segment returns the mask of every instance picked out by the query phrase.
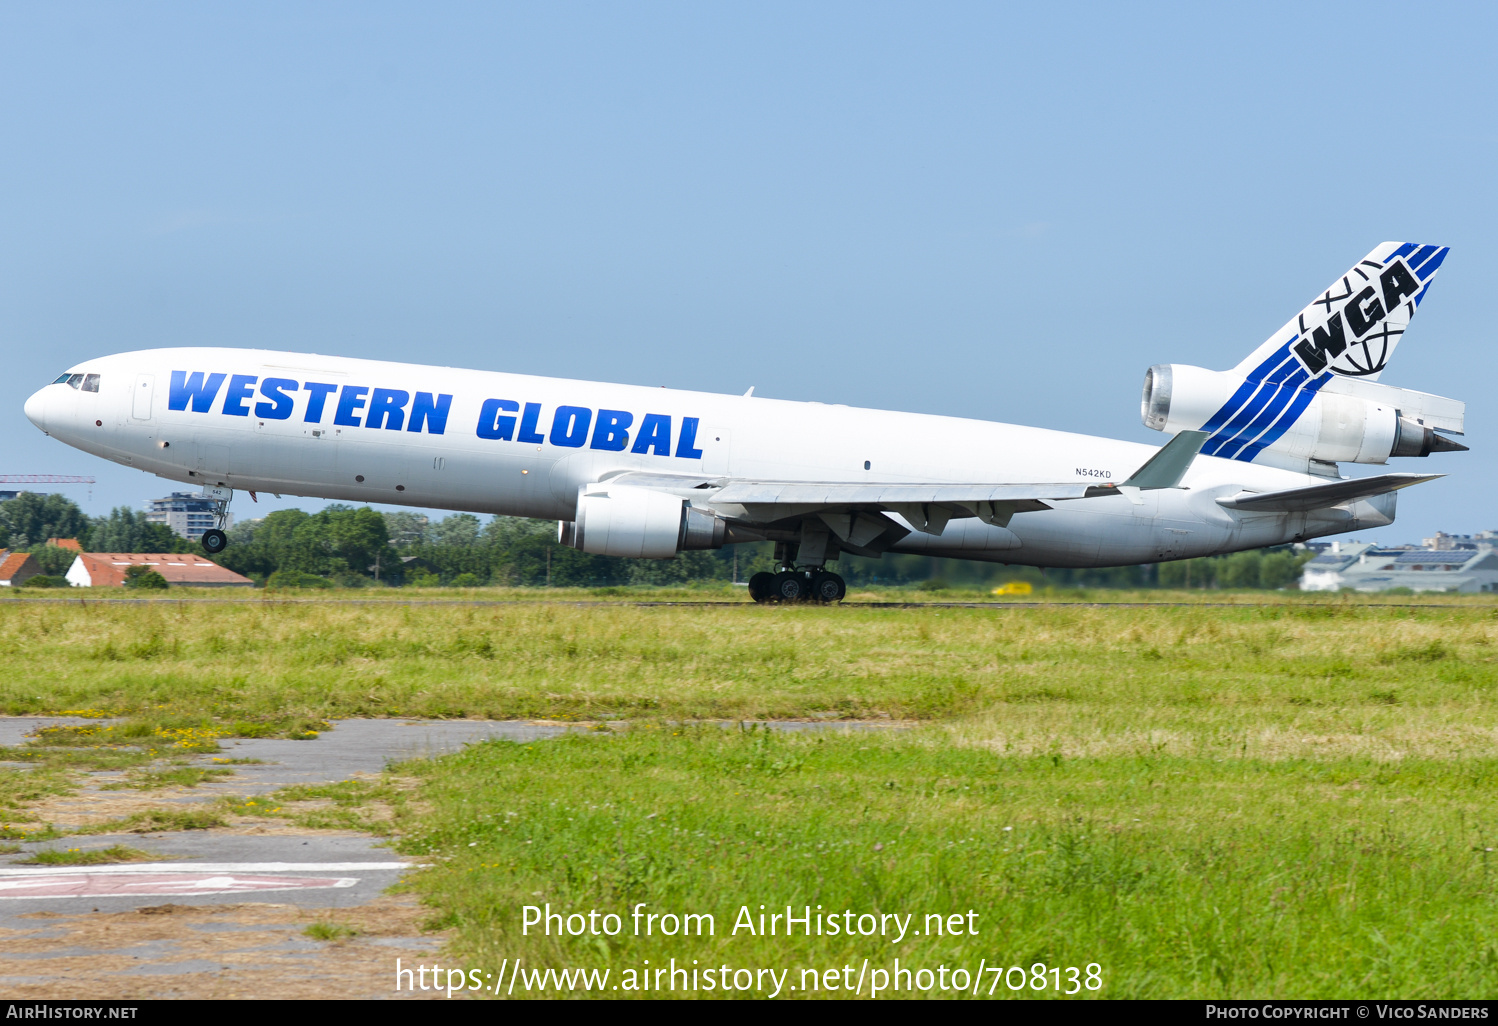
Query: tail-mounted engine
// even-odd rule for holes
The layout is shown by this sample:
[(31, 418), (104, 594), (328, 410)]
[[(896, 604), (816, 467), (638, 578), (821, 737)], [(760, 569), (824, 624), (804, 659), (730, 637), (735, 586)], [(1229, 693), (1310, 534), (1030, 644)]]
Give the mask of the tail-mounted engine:
[(1231, 372), (1216, 372), (1188, 365), (1157, 365), (1147, 370), (1142, 397), (1141, 418), (1147, 427), (1173, 434), (1185, 429), (1209, 432), (1202, 454), (1250, 461), (1266, 450), (1287, 456), (1329, 462), (1385, 463), (1390, 456), (1426, 456), (1433, 452), (1466, 450), (1465, 446), (1437, 432), (1463, 432), (1465, 403), (1452, 399), (1338, 375), (1305, 388), (1284, 384), (1246, 380)]
[(597, 555), (670, 559), (683, 550), (717, 549), (724, 545), (727, 532), (726, 522), (709, 511), (695, 507), (681, 497), (653, 489), (600, 484), (583, 488), (579, 496), (575, 521), (559, 521), (559, 543)]

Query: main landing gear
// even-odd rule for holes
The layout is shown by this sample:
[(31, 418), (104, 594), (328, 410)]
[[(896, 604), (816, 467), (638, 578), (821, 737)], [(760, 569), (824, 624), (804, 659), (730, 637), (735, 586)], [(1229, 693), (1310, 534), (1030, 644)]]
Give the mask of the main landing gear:
[(785, 604), (808, 602), (826, 604), (841, 601), (846, 594), (846, 584), (840, 576), (824, 569), (808, 570), (784, 569), (778, 573), (759, 572), (751, 576), (748, 585), (749, 595), (755, 602)]
[(826, 529), (810, 532), (803, 527), (801, 541), (781, 540), (776, 542), (774, 557), (776, 565), (782, 567), (778, 573), (761, 572), (752, 575), (748, 583), (749, 596), (757, 603), (788, 604), (806, 602), (825, 604), (841, 601), (846, 593), (846, 584), (840, 576), (824, 568), (827, 558), (836, 558), (836, 550), (829, 551)]

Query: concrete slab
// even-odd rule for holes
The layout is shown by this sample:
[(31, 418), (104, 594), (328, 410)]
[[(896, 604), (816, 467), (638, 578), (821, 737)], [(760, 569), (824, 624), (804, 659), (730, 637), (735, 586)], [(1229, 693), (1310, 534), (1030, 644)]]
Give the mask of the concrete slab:
[(200, 786), (227, 793), (261, 793), (292, 784), (333, 782), (382, 772), (389, 764), (419, 757), (430, 757), (459, 750), (466, 745), (494, 738), (524, 742), (556, 736), (574, 728), (517, 721), (486, 721), (336, 720), (333, 730), (321, 732), (316, 739), (304, 741), (277, 739), (227, 739), (222, 743), (227, 757), (262, 759), (265, 765), (235, 765), (236, 775), (231, 780)]

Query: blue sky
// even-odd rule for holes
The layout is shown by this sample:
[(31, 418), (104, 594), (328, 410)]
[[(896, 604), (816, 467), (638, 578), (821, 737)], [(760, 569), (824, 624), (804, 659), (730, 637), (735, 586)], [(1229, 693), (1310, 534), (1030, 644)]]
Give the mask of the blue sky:
[[(1366, 536), (1393, 541), (1497, 527), (1491, 317), (1498, 252), (1493, 186), (1498, 150), (1494, 7), (1482, 5), (661, 4), (30, 4), (0, 5), (0, 395), (0, 473), (94, 474), (91, 513), (163, 494), (172, 486), (46, 440), (21, 415), (23, 398), (76, 360), (121, 350), (174, 345), (255, 346), (716, 390), (1004, 420), (1158, 443), (1138, 421), (1142, 372), (1158, 361), (1231, 367), (1380, 240), (1449, 244), (1454, 249), (1383, 381), (1467, 399), (1470, 453), (1400, 461), (1394, 469), (1449, 470), (1451, 478), (1403, 493), (1396, 525)], [(235, 500), (241, 518), (272, 507)]]

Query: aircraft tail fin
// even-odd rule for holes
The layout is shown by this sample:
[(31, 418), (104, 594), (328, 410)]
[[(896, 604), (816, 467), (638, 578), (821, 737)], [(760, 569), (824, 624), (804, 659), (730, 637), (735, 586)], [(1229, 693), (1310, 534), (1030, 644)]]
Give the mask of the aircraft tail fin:
[(1368, 254), (1234, 369), (1245, 379), (1263, 381), (1319, 381), (1316, 388), (1334, 375), (1377, 381), (1449, 251), (1449, 247), (1405, 242), (1384, 242)]

